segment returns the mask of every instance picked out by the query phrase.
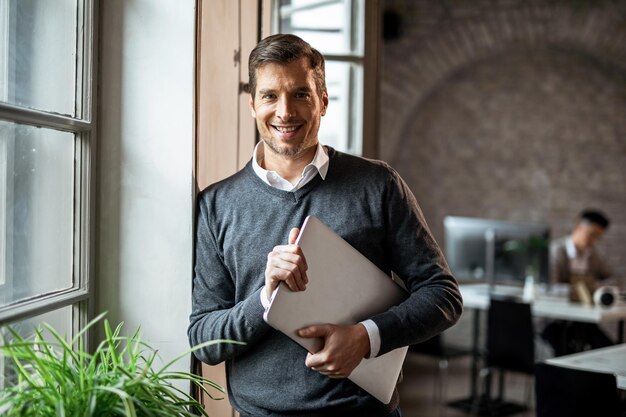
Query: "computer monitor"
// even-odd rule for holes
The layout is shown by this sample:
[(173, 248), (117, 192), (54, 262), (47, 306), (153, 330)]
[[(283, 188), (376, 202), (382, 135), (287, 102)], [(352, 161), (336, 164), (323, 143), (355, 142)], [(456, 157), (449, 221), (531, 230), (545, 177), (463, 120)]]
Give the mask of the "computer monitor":
[(453, 216), (447, 216), (444, 220), (444, 248), (447, 261), (455, 277), (460, 280), (483, 280), (493, 284), (497, 283), (502, 284), (506, 283), (521, 284), (529, 272), (534, 275), (536, 282), (549, 282), (549, 242), (550, 234), (549, 227), (543, 224), (525, 223), (488, 219)]

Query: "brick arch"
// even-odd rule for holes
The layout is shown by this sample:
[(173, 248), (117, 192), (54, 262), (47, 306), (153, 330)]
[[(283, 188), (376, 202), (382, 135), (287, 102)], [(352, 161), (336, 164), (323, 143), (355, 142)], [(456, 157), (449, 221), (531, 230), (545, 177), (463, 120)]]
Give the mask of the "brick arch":
[[(588, 48), (557, 45), (558, 44), (549, 44), (530, 48), (524, 45), (518, 45), (493, 51), (489, 54), (485, 54), (461, 65), (449, 69), (434, 80), (432, 84), (422, 92), (414, 97), (411, 105), (406, 107), (407, 115), (414, 115), (419, 114), (420, 108), (442, 89), (455, 79), (473, 71), (474, 68), (488, 64), (498, 65), (498, 62), (512, 55), (519, 54), (526, 55), (530, 59), (535, 56), (545, 54), (550, 54), (556, 57), (568, 57), (573, 63), (577, 61), (603, 74), (608, 78), (613, 78), (615, 83), (626, 83), (626, 66), (621, 66), (619, 61), (614, 61)], [(403, 151), (401, 142), (411, 135), (413, 128), (414, 116), (407, 117), (399, 132), (399, 146), (394, 155), (401, 155)]]
[(395, 63), (384, 67), (381, 88), (381, 140), (387, 144), (380, 149), (383, 159), (392, 159), (406, 132), (406, 123), (410, 123), (411, 116), (423, 100), (446, 83), (447, 79), (471, 66), (514, 50), (553, 49), (557, 51), (569, 51), (585, 56), (601, 65), (620, 71), (626, 71), (626, 31), (624, 23), (626, 16), (622, 9), (603, 8), (586, 12), (564, 7), (529, 6), (524, 8), (499, 12), (483, 20), (475, 19), (459, 22), (442, 24), (441, 32), (433, 36), (425, 37), (418, 32), (403, 38), (385, 52), (385, 62)]

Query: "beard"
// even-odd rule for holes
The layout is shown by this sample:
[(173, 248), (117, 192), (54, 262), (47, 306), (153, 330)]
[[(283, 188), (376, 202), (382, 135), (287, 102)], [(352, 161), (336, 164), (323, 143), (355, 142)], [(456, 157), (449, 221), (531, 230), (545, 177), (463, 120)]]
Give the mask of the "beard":
[(277, 143), (277, 141), (270, 137), (271, 138), (261, 138), (266, 145), (276, 154), (284, 157), (295, 158), (299, 157), (307, 151), (311, 147), (316, 145), (316, 141), (312, 139), (304, 139), (295, 146), (282, 146)]

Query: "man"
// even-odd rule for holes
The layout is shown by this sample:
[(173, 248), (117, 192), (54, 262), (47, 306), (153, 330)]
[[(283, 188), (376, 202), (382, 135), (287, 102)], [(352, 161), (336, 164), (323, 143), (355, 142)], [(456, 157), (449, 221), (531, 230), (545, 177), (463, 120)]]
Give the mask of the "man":
[[(570, 285), (570, 299), (577, 302), (591, 300), (593, 293), (600, 283), (611, 276), (611, 271), (594, 246), (597, 241), (606, 231), (609, 225), (609, 219), (599, 211), (587, 209), (582, 211), (570, 235), (554, 240), (550, 246), (550, 257), (551, 279), (553, 283), (564, 283)], [(564, 321), (554, 321), (547, 325), (542, 333), (542, 337), (551, 344), (557, 356), (610, 345), (614, 343), (596, 324)]]
[(609, 225), (609, 219), (602, 213), (595, 210), (584, 210), (580, 215), (571, 235), (555, 240), (550, 247), (551, 276), (554, 282), (572, 284), (572, 277), (590, 277), (586, 281), (589, 286), (588, 290), (592, 291), (598, 283), (610, 277), (611, 271), (606, 264), (594, 246), (596, 242), (606, 231)]
[[(229, 397), (234, 407), (244, 416), (399, 416), (397, 392), (390, 404), (382, 404), (346, 378), (364, 357), (376, 357), (399, 347), (421, 342), (441, 332), (455, 323), (462, 313), (462, 303), (457, 284), (429, 231), (414, 197), (400, 177), (386, 164), (341, 153), (319, 144), (317, 137), (321, 119), (328, 107), (323, 56), (307, 43), (294, 35), (274, 35), (260, 41), (249, 57), (250, 108), (261, 137), (250, 162), (238, 173), (204, 190), (199, 199), (193, 305), (188, 332), (192, 346), (209, 340), (228, 339), (245, 342), (245, 345), (221, 343), (197, 351), (196, 356), (208, 365), (226, 361)], [(411, 294), (405, 302), (363, 322), (347, 326), (327, 324), (300, 329), (300, 336), (323, 339), (323, 349), (310, 354), (286, 336), (267, 325), (262, 317), (274, 291), (281, 281), (293, 291), (305, 291), (308, 279), (305, 254), (294, 244), (306, 215), (315, 215), (389, 275), (393, 271), (403, 279)]]

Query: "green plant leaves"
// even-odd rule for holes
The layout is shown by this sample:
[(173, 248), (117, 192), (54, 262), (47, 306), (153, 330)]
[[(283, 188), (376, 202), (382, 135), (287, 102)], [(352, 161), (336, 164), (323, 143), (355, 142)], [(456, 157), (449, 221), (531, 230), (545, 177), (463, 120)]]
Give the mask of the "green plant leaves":
[(224, 388), (203, 377), (191, 373), (168, 371), (173, 364), (190, 355), (193, 351), (218, 343), (240, 343), (226, 340), (212, 341), (199, 345), (180, 355), (158, 370), (154, 370), (153, 366), (158, 356), (157, 351), (141, 340), (138, 329), (131, 337), (121, 336), (122, 324), (112, 329), (107, 319), (103, 321), (105, 338), (91, 354), (84, 349), (84, 338), (88, 329), (104, 318), (102, 313), (89, 323), (69, 343), (50, 326), (44, 323), (45, 330), (51, 337), (46, 342), (43, 330), (37, 328), (33, 337), (26, 339), (9, 327), (0, 354), (10, 359), (18, 381), (0, 392), (0, 415), (11, 417), (15, 416), (58, 417), (173, 417), (207, 416), (202, 406), (189, 394), (173, 385), (179, 381), (187, 381), (211, 398), (220, 399), (215, 393), (224, 394)]

